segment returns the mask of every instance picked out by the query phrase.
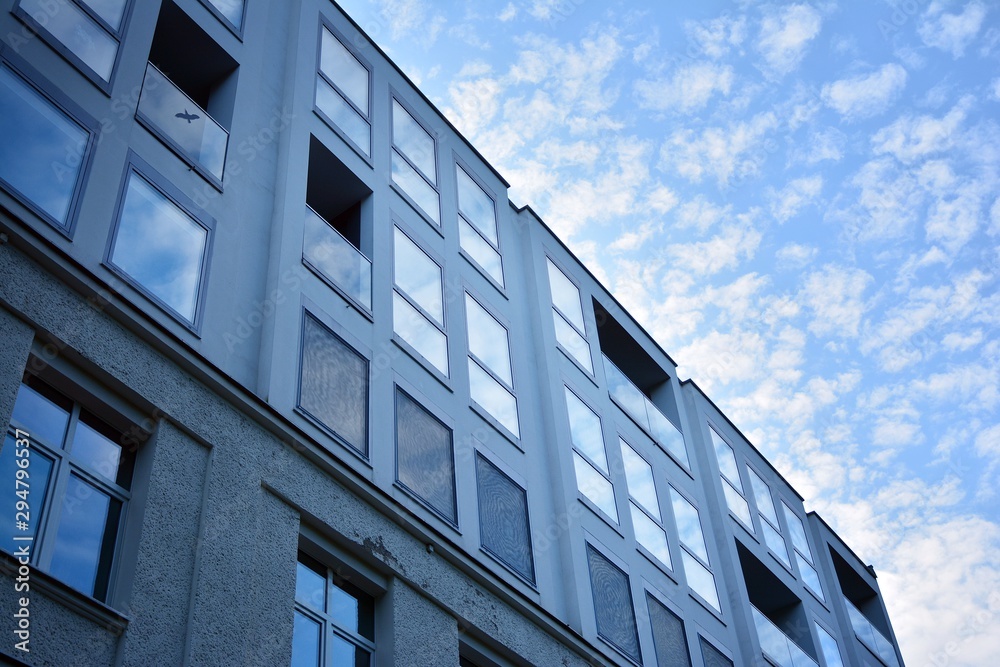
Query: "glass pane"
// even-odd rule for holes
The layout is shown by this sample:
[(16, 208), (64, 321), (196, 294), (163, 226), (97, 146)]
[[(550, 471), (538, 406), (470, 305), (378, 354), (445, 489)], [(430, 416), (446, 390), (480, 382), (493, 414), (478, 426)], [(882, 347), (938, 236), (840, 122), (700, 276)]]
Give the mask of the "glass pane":
[(470, 351), (478, 357), (490, 370), (511, 387), (513, 386), (509, 352), (508, 332), (504, 326), (498, 321), (470, 295), (466, 293), (466, 312)]
[(788, 640), (784, 633), (768, 619), (765, 615), (755, 608), (751, 608), (754, 623), (761, 646), (763, 652), (780, 667), (792, 667), (793, 663)]
[(117, 229), (111, 258), (111, 262), (190, 323), (194, 322), (208, 239), (208, 232), (135, 172), (130, 172), (120, 219)]
[(772, 527), (768, 521), (762, 519), (761, 525), (766, 544), (771, 550), (787, 567), (791, 567), (786, 545), (783, 537)]
[(701, 646), (702, 656), (705, 663), (705, 667), (733, 667), (733, 662), (729, 659), (720, 651), (703, 637), (699, 636)]
[(460, 241), (462, 249), (502, 287), (504, 286), (501, 256), (496, 249), (480, 236), (465, 219), (460, 217), (459, 221)]
[(619, 568), (588, 544), (588, 558), (592, 591), (598, 634), (637, 661), (640, 661), (640, 650), (628, 576)]
[(430, 218), (436, 224), (440, 225), (440, 216), (439, 199), (437, 191), (402, 158), (394, 151), (392, 155), (392, 174), (393, 180)]
[(649, 420), (649, 429), (655, 440), (678, 459), (686, 467), (690, 465), (683, 437), (677, 429), (660, 411), (658, 407), (647, 398), (645, 400), (646, 414)]
[(330, 602), (328, 611), (334, 622), (338, 627), (356, 634), (359, 628), (359, 599), (340, 587), (334, 586), (331, 590)]
[(646, 411), (647, 398), (605, 355), (603, 358), (609, 391), (619, 405), (642, 427), (649, 430), (649, 422)]
[(754, 532), (753, 525), (748, 503), (739, 492), (732, 487), (727, 480), (723, 479), (722, 484), (728, 507), (743, 523), (750, 532)]
[(479, 506), (480, 532), (483, 547), (490, 551), (531, 582), (535, 581), (530, 536), (526, 492), (482, 456), (477, 456), (477, 483)]
[(199, 106), (152, 64), (148, 64), (138, 106), (138, 113), (151, 123), (184, 153), (202, 166), (217, 179), (222, 180), (229, 134)]
[(806, 559), (796, 552), (796, 558), (803, 581), (820, 600), (825, 600), (821, 583), (817, 572), (813, 566), (805, 560)]
[(44, 0), (21, 0), (19, 7), (30, 16), (64, 46), (105, 81), (109, 83), (118, 49), (118, 42), (82, 10), (71, 2), (63, 2), (58, 5), (58, 11), (53, 11), (50, 5)]
[(620, 438), (620, 444), (629, 493), (639, 504), (658, 520), (661, 518), (659, 508), (651, 466), (633, 448)]
[(618, 520), (613, 488), (610, 481), (598, 472), (595, 468), (576, 452), (574, 450), (574, 463), (578, 488), (580, 492), (590, 500), (617, 524)]
[(793, 545), (801, 553), (811, 562), (812, 556), (802, 521), (798, 515), (782, 501), (781, 504), (788, 526)]
[(876, 648), (875, 632), (873, 627), (865, 616), (851, 604), (849, 602), (846, 606), (855, 633), (860, 640), (874, 651)]
[(397, 292), (393, 292), (393, 317), (394, 331), (420, 354), (445, 375), (449, 373), (446, 336), (438, 329), (422, 314)]
[(336, 634), (332, 634), (329, 644), (328, 657), (329, 664), (335, 667), (368, 667), (370, 664), (370, 654), (364, 649), (353, 644)]
[(565, 391), (571, 434), (574, 446), (585, 454), (595, 464), (606, 473), (608, 473), (608, 466), (600, 418), (578, 397), (568, 387), (564, 387)]
[(370, 156), (371, 150), (371, 129), (367, 121), (351, 106), (343, 98), (328, 82), (321, 77), (317, 77), (316, 92), (316, 106), (361, 149), (366, 156)]
[(654, 642), (657, 665), (675, 667), (691, 667), (691, 661), (682, 620), (649, 594), (647, 594), (647, 605)]
[(585, 333), (585, 328), (579, 290), (576, 286), (551, 260), (547, 258), (548, 273), (553, 304), (574, 324), (579, 331)]
[(820, 646), (826, 667), (844, 667), (844, 665), (837, 641), (825, 628), (817, 623), (815, 625), (819, 639)]
[(876, 645), (876, 652), (889, 667), (898, 667), (898, 660), (893, 645), (879, 632), (873, 628), (873, 633), (875, 637)]
[(15, 402), (12, 417), (13, 422), (27, 431), (32, 439), (45, 443), (56, 449), (62, 448), (69, 419), (69, 412), (72, 408), (72, 403), (43, 384), (36, 388), (22, 383), (19, 389)]
[(459, 210), (494, 246), (498, 246), (497, 225), (494, 201), (461, 167), (457, 167), (458, 200)]
[(442, 279), (442, 269), (403, 232), (395, 227), (394, 240), (394, 282), (418, 305), (440, 324), (443, 324)]
[(393, 146), (399, 149), (423, 174), (432, 183), (436, 183), (436, 172), (435, 147), (433, 139), (429, 133), (394, 99), (392, 104)]
[(326, 609), (326, 581), (325, 576), (315, 571), (303, 563), (298, 562), (296, 572), (296, 592), (295, 599), (300, 602), (322, 611)]
[(106, 579), (111, 564), (110, 559), (116, 537), (120, 503), (75, 475), (70, 476), (62, 503), (62, 507), (50, 569), (51, 574), (71, 586), (89, 595), (103, 597), (99, 579)]
[(748, 472), (752, 490), (759, 512), (775, 526), (779, 525), (777, 516), (768, 484), (752, 469), (748, 467)]
[(242, 28), (242, 24), (244, 15), (244, 0), (209, 0), (210, 3), (218, 9), (220, 13), (232, 23), (238, 30)]
[(721, 613), (721, 608), (713, 574), (699, 561), (682, 549), (682, 560), (688, 586), (714, 608)]
[(81, 176), (82, 165), (90, 134), (57, 109), (6, 67), (0, 67), (0, 178), (63, 226), (68, 228), (70, 207)]
[[(30, 552), (34, 553), (33, 541), (17, 539), (24, 537), (34, 538), (43, 517), (42, 513), (53, 462), (34, 448), (28, 446), (27, 469), (17, 465), (18, 455), (23, 448), (16, 447), (14, 436), (7, 435), (0, 450), (0, 502), (3, 508), (0, 514), (0, 548), (9, 553), (15, 553), (18, 548), (27, 545), (31, 546)], [(19, 501), (27, 503), (27, 517), (16, 515)], [(21, 484), (17, 484), (19, 471)], [(16, 495), (18, 491), (22, 492), (21, 496)], [(24, 490), (28, 491), (25, 498)]]
[(127, 0), (84, 0), (84, 2), (114, 30), (119, 30)]
[[(77, 422), (71, 451), (74, 461), (111, 480), (118, 481), (122, 450), (120, 444), (114, 440), (121, 438), (108, 427), (87, 414)], [(93, 426), (88, 423), (93, 420)]]
[(736, 459), (734, 451), (730, 445), (726, 442), (710, 426), (710, 431), (714, 446), (721, 474), (733, 484), (742, 495), (743, 487), (740, 478)]
[(671, 487), (671, 494), (672, 504), (677, 525), (679, 538), (682, 544), (703, 559), (707, 564), (709, 561), (707, 550), (704, 539), (698, 511), (687, 499)]
[(670, 569), (672, 566), (668, 544), (664, 530), (633, 503), (630, 502), (631, 514), (637, 542)]
[(397, 390), (396, 397), (396, 434), (397, 480), (422, 498), (451, 522), (457, 522), (454, 460), (451, 430), (435, 418), (405, 394)]
[(587, 372), (593, 373), (593, 368), (590, 345), (557, 311), (553, 310), (553, 314), (557, 341), (564, 349), (568, 351)]
[(321, 625), (297, 611), (295, 613), (293, 630), (291, 667), (319, 667), (320, 661), (320, 637)]
[(321, 60), (321, 69), (366, 117), (369, 113), (369, 72), (345, 46), (328, 30), (324, 28), (322, 37)]
[(518, 423), (516, 398), (500, 383), (480, 367), (471, 357), (469, 361), (470, 387), (471, 398), (485, 409), (516, 437), (520, 437)]
[(304, 321), (304, 334), (299, 405), (332, 430), (362, 454), (367, 454), (367, 426), (368, 362), (310, 316), (305, 316)]
[(362, 305), (371, 309), (371, 262), (326, 221), (306, 206), (303, 243), (303, 256), (310, 264)]

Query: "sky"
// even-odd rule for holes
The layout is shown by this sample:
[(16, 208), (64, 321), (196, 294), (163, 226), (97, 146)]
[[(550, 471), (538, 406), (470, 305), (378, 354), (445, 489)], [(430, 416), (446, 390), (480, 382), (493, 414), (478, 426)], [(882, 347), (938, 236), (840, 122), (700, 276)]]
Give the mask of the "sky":
[(819, 0), (814, 2), (510, 0), (444, 3), (427, 0), (342, 0), (342, 6), (511, 184), (511, 202), (531, 205), (679, 364), (681, 377), (692, 377), (864, 560), (873, 564), (905, 659), (909, 665), (992, 666), (1000, 652), (1000, 293), (1000, 4), (991, 0)]

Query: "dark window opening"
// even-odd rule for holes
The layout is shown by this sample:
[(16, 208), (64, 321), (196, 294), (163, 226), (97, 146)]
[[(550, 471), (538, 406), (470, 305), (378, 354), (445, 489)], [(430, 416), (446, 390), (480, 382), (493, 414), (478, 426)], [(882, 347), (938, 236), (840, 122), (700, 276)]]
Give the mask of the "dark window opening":
[(890, 636), (888, 624), (877, 593), (862, 577), (838, 552), (831, 548), (830, 552), (841, 589), (845, 597), (885, 636)]
[(372, 242), (372, 226), (370, 222), (372, 217), (371, 200), (372, 191), (316, 137), (311, 137), (310, 146), (306, 200), (308, 205), (356, 249), (370, 257)]

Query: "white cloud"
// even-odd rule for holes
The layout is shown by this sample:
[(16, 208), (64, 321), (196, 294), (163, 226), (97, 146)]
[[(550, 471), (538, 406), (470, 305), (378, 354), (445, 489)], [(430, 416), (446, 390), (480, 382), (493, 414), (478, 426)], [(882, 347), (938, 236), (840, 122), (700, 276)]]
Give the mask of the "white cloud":
[(813, 317), (808, 326), (809, 331), (818, 336), (856, 337), (863, 317), (867, 309), (863, 299), (865, 289), (872, 281), (872, 276), (862, 269), (832, 265), (827, 265), (820, 269), (809, 274), (799, 296), (800, 300), (812, 311)]
[(982, 198), (974, 184), (960, 188), (952, 196), (945, 199), (938, 199), (930, 208), (925, 226), (927, 241), (941, 243), (947, 252), (953, 255), (970, 241), (979, 227), (980, 210), (984, 207)]
[(832, 126), (813, 132), (804, 145), (792, 148), (789, 153), (789, 161), (793, 163), (803, 163), (807, 165), (813, 165), (823, 161), (839, 162), (844, 157), (844, 147), (846, 143), (846, 135)]
[(502, 22), (508, 22), (514, 19), (518, 13), (518, 7), (513, 2), (509, 2), (503, 10), (502, 9), (497, 18)]
[(704, 108), (716, 92), (724, 96), (729, 94), (733, 81), (733, 70), (731, 66), (707, 62), (695, 62), (683, 66), (674, 71), (673, 76), (666, 80), (638, 80), (634, 87), (640, 108), (661, 111), (675, 109), (688, 113)]
[(724, 57), (732, 50), (741, 46), (746, 38), (746, 19), (742, 17), (734, 18), (724, 16), (700, 22), (686, 21), (684, 25), (684, 29), (695, 48), (706, 57), (717, 59)]
[(998, 79), (994, 79), (991, 85), (991, 95), (994, 100), (1000, 101), (1000, 78), (996, 78)]
[(780, 269), (799, 269), (805, 266), (815, 258), (818, 252), (818, 248), (799, 244), (791, 243), (780, 248), (776, 253), (775, 257)]
[(921, 158), (948, 150), (954, 146), (959, 129), (966, 118), (973, 101), (971, 97), (964, 97), (945, 116), (938, 118), (927, 115), (917, 117), (905, 116), (877, 132), (872, 139), (873, 149), (876, 155), (891, 154), (904, 163), (910, 163)]
[(884, 112), (903, 90), (907, 79), (907, 72), (901, 65), (890, 63), (869, 74), (839, 80), (823, 86), (822, 97), (825, 103), (847, 119), (852, 120), (873, 116)]
[(706, 241), (687, 244), (675, 244), (667, 247), (667, 253), (674, 258), (676, 265), (700, 275), (711, 275), (723, 270), (735, 268), (742, 259), (748, 259), (754, 256), (762, 238), (762, 233), (749, 224), (730, 224), (723, 227), (718, 235)]
[(672, 166), (682, 176), (694, 182), (700, 182), (707, 175), (715, 176), (720, 186), (729, 186), (734, 178), (738, 179), (747, 178), (757, 173), (769, 154), (765, 137), (779, 127), (777, 116), (770, 110), (756, 115), (746, 121), (733, 122), (726, 127), (709, 127), (698, 133), (688, 129), (676, 130), (664, 144), (661, 153), (662, 162), (668, 167)]
[(994, 202), (990, 210), (988, 233), (992, 237), (1000, 236), (1000, 196)]
[(815, 175), (792, 180), (780, 191), (770, 193), (770, 210), (775, 219), (783, 223), (794, 217), (820, 195), (823, 185), (823, 176)]
[[(704, 232), (718, 222), (732, 216), (732, 206), (719, 206), (700, 194), (693, 199), (685, 202), (678, 207), (674, 224), (681, 229), (695, 229)], [(1000, 210), (1000, 203), (997, 208)]]
[(393, 39), (398, 39), (405, 36), (416, 36), (426, 46), (433, 44), (444, 27), (446, 20), (443, 15), (435, 11), (423, 0), (378, 0), (378, 11), (380, 16), (389, 26)]
[(980, 344), (984, 340), (984, 335), (982, 329), (976, 329), (969, 332), (953, 332), (946, 335), (942, 340), (942, 345), (949, 350), (961, 352), (966, 351)]
[(763, 17), (757, 46), (769, 70), (781, 75), (788, 74), (797, 67), (804, 55), (809, 43), (819, 34), (823, 18), (816, 9), (806, 4), (796, 4), (771, 11)]
[(942, 2), (934, 1), (924, 15), (922, 24), (918, 27), (918, 33), (926, 45), (948, 52), (955, 58), (961, 57), (967, 47), (978, 33), (987, 12), (986, 8), (981, 2), (975, 1), (967, 4), (961, 14), (944, 13)]
[(608, 249), (614, 252), (627, 252), (636, 250), (642, 247), (658, 230), (657, 226), (651, 223), (644, 223), (636, 229), (630, 229), (625, 231), (608, 246)]

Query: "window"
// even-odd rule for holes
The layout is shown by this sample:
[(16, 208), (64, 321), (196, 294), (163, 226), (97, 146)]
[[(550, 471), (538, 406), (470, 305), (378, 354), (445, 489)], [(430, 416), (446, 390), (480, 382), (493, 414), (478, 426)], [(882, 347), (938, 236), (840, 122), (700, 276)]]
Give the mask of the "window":
[(411, 347), (445, 376), (449, 375), (447, 340), (444, 327), (443, 280), (441, 267), (397, 226), (394, 230), (394, 269), (393, 324), (395, 333)]
[(665, 566), (671, 568), (671, 560), (665, 531), (663, 527), (652, 468), (648, 462), (625, 441), (619, 438), (624, 468), (630, 499), (631, 516), (637, 542)]
[(107, 91), (118, 59), (119, 43), (123, 36), (126, 8), (129, 0), (65, 0), (55, 3), (44, 0), (20, 0), (14, 13), (37, 32), (76, 67)]
[(745, 528), (752, 533), (754, 532), (749, 506), (745, 498), (734, 449), (716, 432), (715, 428), (710, 425), (710, 432), (722, 478), (722, 485), (726, 501), (730, 510), (742, 523)]
[(394, 98), (392, 102), (392, 180), (430, 220), (435, 226), (440, 226), (440, 200), (437, 187), (436, 148), (435, 140), (414, 117)]
[(791, 564), (784, 538), (780, 531), (780, 526), (771, 495), (769, 486), (753, 469), (748, 467), (748, 475), (751, 483), (751, 487), (760, 517), (760, 523), (765, 542), (770, 549), (785, 566), (791, 569)]
[(532, 584), (535, 580), (526, 492), (496, 466), (477, 452), (477, 479), (481, 543), (484, 549), (495, 556)]
[(706, 667), (733, 667), (733, 662), (714, 646), (703, 637), (699, 636), (701, 646), (702, 656)]
[(416, 495), (454, 526), (458, 524), (455, 483), (455, 474), (452, 430), (444, 424), (397, 387), (396, 392), (396, 475), (398, 483)]
[(615, 523), (619, 523), (613, 486), (611, 482), (605, 445), (600, 417), (567, 386), (564, 386), (573, 448), (574, 467), (579, 491)]
[(691, 667), (691, 660), (682, 620), (650, 594), (647, 592), (647, 606), (654, 643), (657, 665), (677, 667)]
[(69, 116), (18, 75), (6, 62), (0, 64), (0, 118), (4, 119), (0, 129), (0, 183), (49, 222), (69, 232), (82, 184), (85, 166), (93, 143), (91, 132)]
[(722, 613), (714, 576), (711, 571), (709, 558), (698, 509), (679, 492), (671, 486), (670, 493), (681, 546), (682, 563), (688, 586), (717, 611)]
[(229, 137), (228, 131), (235, 103), (238, 63), (192, 19), (172, 2), (168, 1), (161, 5), (136, 114), (137, 119), (171, 150), (215, 186), (221, 189)]
[[(101, 601), (108, 601), (113, 595), (113, 575), (124, 528), (123, 521), (130, 498), (135, 455), (134, 447), (123, 446), (127, 441), (122, 433), (89, 410), (34, 376), (27, 376), (18, 391), (11, 421), (0, 454), (0, 478), (3, 482), (4, 505), (11, 509), (1, 519), (3, 550), (19, 554), (28, 548), (31, 564), (72, 587)], [(15, 515), (14, 509), (25, 505), (24, 513)]]
[(296, 667), (315, 667), (319, 665), (344, 665), (354, 667), (367, 667), (371, 665), (375, 650), (375, 603), (374, 598), (311, 558), (300, 553), (297, 565), (291, 666)]
[(363, 154), (367, 158), (371, 158), (370, 82), (371, 76), (368, 66), (349, 48), (343, 40), (328, 27), (322, 26), (321, 31), (321, 40), (319, 66), (316, 85), (316, 107), (321, 117)]
[(168, 195), (165, 189), (153, 184), (133, 163), (126, 172), (124, 190), (106, 261), (140, 290), (192, 329), (199, 328), (202, 311), (201, 303), (207, 278), (212, 232), (212, 220), (194, 214), (193, 206), (180, 206), (178, 194)]
[(456, 164), (460, 242), (462, 250), (470, 256), (500, 287), (504, 286), (502, 262), (499, 246), (496, 204), (483, 188), (460, 166)]
[(550, 259), (546, 257), (553, 308), (553, 317), (556, 334), (557, 343), (591, 375), (594, 371), (590, 347), (587, 340), (579, 289)]
[(819, 637), (820, 651), (826, 667), (844, 667), (844, 664), (837, 641), (824, 627), (817, 622), (813, 622)]
[(795, 557), (803, 582), (821, 601), (825, 599), (818, 573), (813, 564), (813, 557), (808, 542), (802, 521), (799, 517), (785, 502), (781, 501), (782, 508), (792, 540)]
[(514, 394), (508, 332), (506, 328), (472, 296), (466, 293), (466, 316), (470, 355), (469, 360), (470, 390), (472, 399), (481, 406), (515, 437), (520, 437), (516, 398)]
[(299, 408), (322, 424), (342, 441), (364, 456), (368, 454), (367, 436), (368, 416), (369, 362), (306, 311), (304, 314), (300, 382), (298, 402)]
[(206, 4), (210, 8), (223, 18), (238, 32), (242, 31), (245, 7), (245, 0), (203, 0)]
[(587, 542), (587, 554), (598, 635), (637, 662), (642, 663), (637, 629), (628, 575)]

